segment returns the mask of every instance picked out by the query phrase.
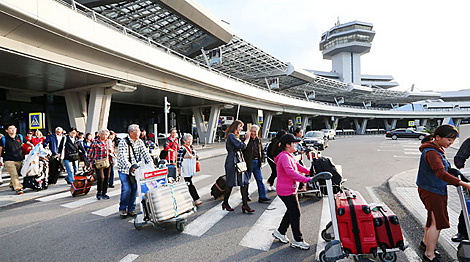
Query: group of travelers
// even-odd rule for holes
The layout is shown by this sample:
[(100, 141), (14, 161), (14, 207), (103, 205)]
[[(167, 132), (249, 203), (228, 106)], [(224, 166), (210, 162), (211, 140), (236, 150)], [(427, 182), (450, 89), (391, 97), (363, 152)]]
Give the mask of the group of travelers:
[[(266, 195), (266, 187), (270, 190), (276, 190), (277, 194), (284, 203), (287, 209), (278, 228), (271, 234), (282, 243), (291, 243), (291, 246), (303, 249), (307, 249), (311, 246), (304, 241), (300, 227), (300, 218), (301, 212), (297, 192), (300, 183), (308, 183), (312, 178), (304, 175), (309, 174), (309, 170), (300, 163), (298, 157), (294, 156), (294, 152), (298, 150), (301, 139), (283, 130), (279, 131), (273, 139), (267, 149), (267, 153), (268, 163), (271, 167), (272, 173), (265, 187), (262, 180), (261, 169), (261, 163), (265, 161), (263, 151), (262, 143), (259, 137), (259, 126), (255, 125), (251, 126), (250, 130), (246, 132), (244, 137), (240, 137), (240, 132), (243, 130), (244, 124), (241, 120), (235, 120), (226, 130), (226, 148), (228, 153), (225, 162), (226, 185), (224, 199), (222, 205), (222, 209), (228, 211), (234, 211), (228, 201), (233, 187), (239, 186), (242, 199), (242, 212), (250, 214), (256, 212), (248, 204), (249, 200), (248, 187), (251, 176), (253, 174), (258, 187), (258, 202), (263, 203), (267, 202), (271, 200)], [(287, 238), (286, 233), (290, 225), (293, 233), (294, 239), (291, 241)], [(274, 188), (274, 181), (277, 176), (277, 183)]]

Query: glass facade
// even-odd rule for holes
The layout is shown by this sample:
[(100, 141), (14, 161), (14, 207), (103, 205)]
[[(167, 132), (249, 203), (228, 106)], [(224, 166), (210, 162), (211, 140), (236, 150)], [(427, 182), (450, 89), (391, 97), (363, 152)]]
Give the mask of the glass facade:
[(325, 43), (321, 43), (320, 50), (324, 50), (329, 49), (337, 45), (349, 43), (354, 42), (364, 42), (368, 43), (371, 42), (371, 36), (357, 33), (356, 34), (352, 34), (335, 38), (334, 38), (330, 40)]

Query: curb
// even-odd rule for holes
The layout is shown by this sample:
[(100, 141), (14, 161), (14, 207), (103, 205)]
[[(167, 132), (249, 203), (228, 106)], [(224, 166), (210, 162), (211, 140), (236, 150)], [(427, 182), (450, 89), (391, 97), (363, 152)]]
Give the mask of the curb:
[[(398, 193), (397, 188), (401, 185), (396, 181), (400, 181), (402, 176), (410, 172), (415, 171), (417, 172), (417, 168), (405, 171), (395, 175), (388, 180), (388, 185), (392, 193), (404, 208), (405, 207), (411, 214), (424, 228), (426, 221), (422, 217), (418, 216), (418, 212), (420, 212), (413, 207), (409, 205), (405, 199)], [(438, 242), (447, 254), (450, 257), (455, 260), (457, 259), (457, 253), (454, 247), (446, 240), (440, 235)], [(413, 186), (416, 187), (418, 186)]]

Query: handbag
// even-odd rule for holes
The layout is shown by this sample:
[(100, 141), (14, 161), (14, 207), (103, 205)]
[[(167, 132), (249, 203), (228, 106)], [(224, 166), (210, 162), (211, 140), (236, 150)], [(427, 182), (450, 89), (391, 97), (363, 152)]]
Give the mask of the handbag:
[(239, 152), (237, 152), (238, 156), (238, 160), (239, 158), (240, 162), (236, 163), (235, 166), (238, 173), (242, 173), (247, 171), (247, 165), (244, 159), (242, 154)]
[(95, 165), (97, 169), (104, 169), (109, 167), (110, 165), (109, 159), (107, 158), (102, 158), (104, 159), (99, 159), (95, 161)]
[(201, 165), (200, 161), (196, 161), (196, 172), (200, 172), (201, 170)]

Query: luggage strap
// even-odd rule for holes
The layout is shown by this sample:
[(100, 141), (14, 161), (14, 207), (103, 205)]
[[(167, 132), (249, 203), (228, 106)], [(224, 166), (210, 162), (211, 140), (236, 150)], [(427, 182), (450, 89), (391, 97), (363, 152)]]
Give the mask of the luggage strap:
[(362, 249), (360, 235), (360, 231), (358, 227), (358, 223), (356, 214), (354, 204), (350, 195), (349, 190), (345, 190), (345, 193), (348, 203), (351, 216), (352, 224), (352, 231), (354, 235), (356, 246), (358, 253), (359, 254), (363, 254)]
[(177, 203), (174, 191), (174, 186), (172, 184), (168, 184), (170, 185), (170, 188), (173, 200), (173, 204), (175, 217), (178, 217), (179, 213), (178, 215), (177, 207)]
[(390, 220), (389, 222), (388, 216), (385, 215), (383, 207), (379, 206), (378, 209), (379, 211), (382, 215), (384, 219), (384, 222), (388, 237), (390, 244), (390, 248), (394, 248), (395, 246), (395, 245), (391, 229)]
[(220, 192), (224, 192), (226, 190), (222, 190), (218, 185), (216, 180), (216, 183), (214, 184), (216, 187)]

